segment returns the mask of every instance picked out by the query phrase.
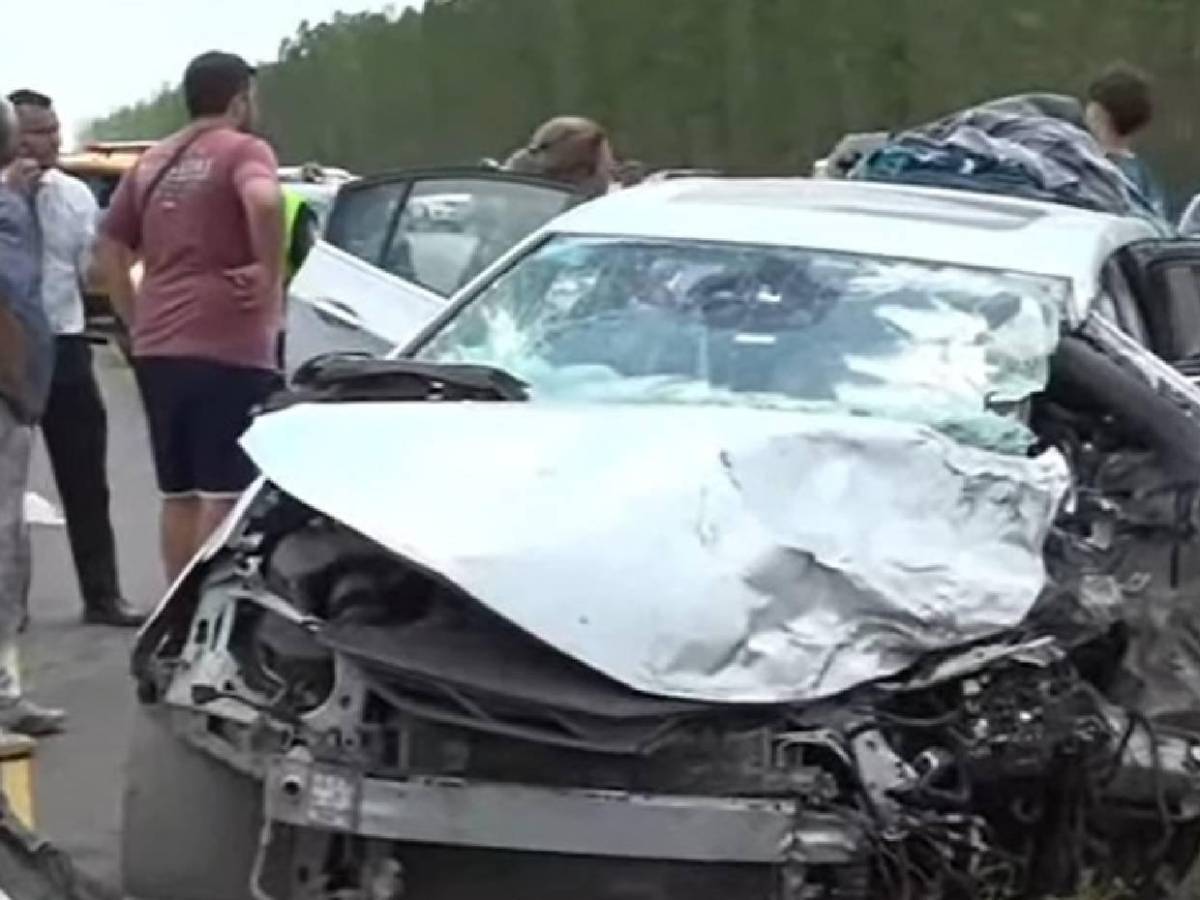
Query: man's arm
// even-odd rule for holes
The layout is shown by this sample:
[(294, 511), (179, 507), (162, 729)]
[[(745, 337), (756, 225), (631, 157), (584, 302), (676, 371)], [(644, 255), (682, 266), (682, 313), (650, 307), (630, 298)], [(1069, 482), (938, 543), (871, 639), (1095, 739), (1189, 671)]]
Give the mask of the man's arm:
[(279, 297), (284, 273), (284, 207), (282, 194), (277, 175), (277, 162), (271, 149), (261, 140), (254, 140), (247, 145), (242, 158), (234, 169), (233, 177), (246, 219), (253, 262), (250, 266), (228, 272), (228, 276), (245, 302), (270, 302)]
[(127, 247), (106, 234), (102, 234), (96, 242), (94, 254), (95, 271), (99, 274), (100, 281), (107, 293), (112, 309), (128, 330), (133, 327), (135, 290), (132, 279), (131, 270), (136, 260), (134, 253)]
[(82, 292), (90, 292), (96, 285), (101, 275), (95, 256), (98, 229), (100, 218), (100, 210), (92, 192), (80, 183), (81, 191), (77, 192), (75, 207), (75, 214), (78, 220), (79, 238), (75, 261), (76, 277)]
[(0, 397), (9, 402), (20, 417), (34, 414), (42, 402), (31, 395), (35, 387), (29, 380), (29, 362), (38, 349), (30, 343), (36, 339), (31, 323), (39, 321), (46, 327), (39, 292), (40, 263), (33, 240), (32, 225), (22, 197), (11, 193), (0, 199)]
[(99, 229), (94, 251), (94, 266), (101, 279), (101, 285), (108, 295), (114, 312), (128, 329), (132, 329), (135, 312), (135, 289), (130, 272), (141, 244), (141, 212), (136, 199), (136, 168), (124, 177), (113, 196)]
[(268, 284), (281, 284), (283, 275), (284, 251), (283, 239), (284, 223), (282, 195), (278, 182), (274, 178), (256, 177), (245, 181), (240, 192), (249, 232), (252, 251), (255, 261), (263, 270)]
[(21, 293), (30, 293), (34, 288), (27, 278), (20, 277), (27, 272), (33, 272), (33, 265), (24, 259), (29, 255), (28, 248), (23, 246), (15, 228), (0, 209), (0, 397), (13, 402), (23, 395), (27, 357), (27, 336), (15, 312)]

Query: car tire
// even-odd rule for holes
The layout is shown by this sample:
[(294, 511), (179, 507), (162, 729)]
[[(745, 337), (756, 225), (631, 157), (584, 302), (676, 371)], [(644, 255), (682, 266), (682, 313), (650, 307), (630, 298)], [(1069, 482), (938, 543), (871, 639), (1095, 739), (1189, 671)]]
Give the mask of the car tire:
[(262, 793), (258, 783), (183, 743), (171, 730), (166, 709), (140, 705), (133, 730), (124, 801), (121, 858), (125, 894), (138, 900), (254, 900), (250, 885), (262, 821)]

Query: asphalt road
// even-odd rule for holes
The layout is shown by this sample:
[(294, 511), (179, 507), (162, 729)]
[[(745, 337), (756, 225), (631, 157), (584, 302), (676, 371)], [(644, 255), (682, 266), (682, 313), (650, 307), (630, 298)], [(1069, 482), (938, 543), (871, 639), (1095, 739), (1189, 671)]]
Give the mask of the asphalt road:
[[(114, 885), (118, 878), (118, 843), (126, 745), (135, 700), (127, 665), (132, 632), (80, 625), (81, 606), (64, 529), (37, 527), (34, 531), (34, 581), (31, 601), (32, 625), (20, 648), (26, 690), (37, 700), (69, 711), (69, 731), (63, 736), (43, 741), (35, 759), (36, 824), (42, 833), (70, 853), (85, 871)], [(164, 589), (157, 549), (157, 505), (145, 427), (131, 372), (107, 349), (98, 355), (97, 366), (109, 413), (109, 467), (113, 499), (113, 519), (118, 541), (124, 591), (132, 603), (149, 608), (156, 604)], [(33, 489), (60, 505), (43, 451), (38, 448), (31, 479)]]

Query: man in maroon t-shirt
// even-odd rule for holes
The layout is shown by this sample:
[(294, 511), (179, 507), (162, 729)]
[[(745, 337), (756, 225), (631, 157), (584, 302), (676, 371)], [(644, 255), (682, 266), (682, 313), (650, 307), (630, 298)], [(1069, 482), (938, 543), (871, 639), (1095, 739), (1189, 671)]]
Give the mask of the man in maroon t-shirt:
[[(214, 52), (201, 55), (188, 66), (182, 87), (192, 123), (148, 151), (118, 187), (101, 230), (99, 256), (115, 308), (131, 329), (134, 365), (148, 419), (159, 486), (163, 495), (162, 548), (166, 574), (173, 580), (228, 513), (235, 499), (255, 479), (255, 468), (237, 444), (253, 410), (278, 384), (275, 349), (282, 322), (283, 206), (275, 156), (267, 144), (251, 134), (255, 114), (254, 69), (237, 56)], [(144, 263), (143, 279), (135, 294), (128, 271), (138, 256)]]

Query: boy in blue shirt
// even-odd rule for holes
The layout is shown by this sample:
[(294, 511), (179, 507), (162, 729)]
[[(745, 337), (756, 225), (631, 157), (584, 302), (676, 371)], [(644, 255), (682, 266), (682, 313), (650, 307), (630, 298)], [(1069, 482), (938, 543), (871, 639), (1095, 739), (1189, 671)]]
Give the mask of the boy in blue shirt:
[(1127, 177), (1161, 216), (1166, 217), (1165, 195), (1150, 170), (1133, 149), (1134, 140), (1152, 121), (1154, 110), (1150, 81), (1141, 71), (1124, 64), (1117, 64), (1104, 71), (1089, 87), (1085, 115), (1088, 127), (1109, 158)]

